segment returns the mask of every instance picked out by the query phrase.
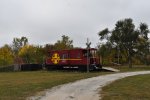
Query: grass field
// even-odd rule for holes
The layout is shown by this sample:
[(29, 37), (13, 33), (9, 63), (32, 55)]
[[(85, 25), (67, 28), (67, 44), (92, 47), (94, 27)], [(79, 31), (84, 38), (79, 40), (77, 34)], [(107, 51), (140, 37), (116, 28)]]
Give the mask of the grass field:
[[(0, 73), (0, 100), (25, 100), (27, 96), (28, 97), (36, 94), (37, 92), (42, 91), (45, 89), (49, 89), (50, 88), (58, 85), (67, 83), (82, 79), (96, 76), (101, 75), (108, 74), (111, 72), (93, 72), (87, 73), (79, 72), (55, 71), (36, 71), (34, 72), (6, 72)], [(126, 67), (119, 67), (117, 68), (121, 70), (121, 72), (128, 71), (150, 70), (150, 67), (134, 67), (131, 69), (130, 69)]]
[[(102, 100), (150, 100), (150, 82), (149, 78), (150, 80), (150, 75), (144, 75), (140, 76), (135, 76), (123, 79), (116, 81), (113, 83), (103, 88), (103, 93), (102, 91), (103, 96), (104, 96)], [(129, 68), (126, 66), (114, 66), (112, 67), (120, 70), (120, 72), (128, 72), (139, 71), (150, 70), (150, 66), (136, 65), (134, 65), (133, 68)]]
[(102, 96), (103, 96), (102, 100), (150, 100), (150, 75), (140, 75), (138, 76), (134, 76), (118, 80), (109, 85), (104, 87), (102, 92)]
[(140, 65), (133, 65), (133, 68), (129, 68), (128, 66), (110, 66), (112, 67), (120, 70), (120, 72), (125, 72), (138, 71), (150, 70), (150, 66)]
[(40, 71), (36, 72), (16, 72), (0, 73), (0, 100), (22, 100), (26, 99), (26, 97), (33, 95), (37, 94), (36, 93), (45, 89), (51, 88), (51, 87), (66, 83), (75, 81), (76, 80), (92, 77), (104, 74), (108, 74), (108, 72), (94, 72), (90, 73), (72, 72), (65, 72), (57, 71), (59, 72), (53, 71), (48, 71), (50, 72), (44, 71)]

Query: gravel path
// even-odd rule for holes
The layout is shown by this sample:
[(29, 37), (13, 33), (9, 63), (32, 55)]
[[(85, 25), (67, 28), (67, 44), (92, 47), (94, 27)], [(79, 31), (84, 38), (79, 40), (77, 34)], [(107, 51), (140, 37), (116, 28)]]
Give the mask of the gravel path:
[[(101, 97), (99, 93), (100, 90), (101, 92), (101, 88), (106, 85), (114, 81), (125, 77), (137, 75), (144, 74), (150, 74), (150, 71), (141, 71), (137, 72), (131, 72), (121, 73), (105, 75), (91, 78), (86, 79), (67, 84), (55, 87), (47, 91), (45, 96), (44, 96), (37, 99), (43, 100), (99, 100)], [(38, 98), (33, 97), (31, 98), (29, 99), (36, 99)]]

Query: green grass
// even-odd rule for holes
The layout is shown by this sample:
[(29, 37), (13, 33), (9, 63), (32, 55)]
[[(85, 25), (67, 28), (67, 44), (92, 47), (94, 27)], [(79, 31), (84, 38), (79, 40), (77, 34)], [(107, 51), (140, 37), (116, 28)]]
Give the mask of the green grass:
[(92, 77), (104, 74), (108, 74), (108, 72), (94, 72), (90, 73), (72, 72), (65, 72), (57, 71), (59, 72), (53, 71), (48, 71), (50, 72), (44, 71), (40, 71), (36, 72), (10, 72), (0, 73), (0, 100), (23, 100), (32, 95), (35, 95), (37, 92), (42, 91), (45, 89), (46, 89), (62, 84), (75, 81), (81, 79)]
[[(86, 78), (97, 76), (101, 75), (108, 74), (108, 72), (92, 72), (88, 73), (78, 72), (71, 72), (53, 71), (37, 71), (35, 72), (6, 72), (0, 73), (0, 100), (25, 100), (27, 96), (28, 97), (34, 95), (39, 92), (44, 90), (45, 89), (49, 89), (55, 86), (63, 84), (70, 82), (74, 82), (74, 81)], [(150, 67), (145, 67), (141, 66), (143, 67), (134, 67), (131, 69), (130, 69), (127, 67), (119, 67), (120, 70), (121, 68), (121, 72), (129, 71), (150, 70)]]
[(102, 94), (102, 98), (103, 96), (102, 100), (150, 100), (150, 76), (149, 74), (147, 75), (141, 75), (129, 77), (122, 79), (116, 81), (107, 86), (103, 87), (102, 92), (101, 92)]
[(150, 70), (150, 66), (142, 65), (133, 65), (133, 68), (129, 68), (128, 66), (110, 66), (113, 68), (119, 69), (121, 73), (122, 72), (126, 72), (137, 71), (141, 71)]

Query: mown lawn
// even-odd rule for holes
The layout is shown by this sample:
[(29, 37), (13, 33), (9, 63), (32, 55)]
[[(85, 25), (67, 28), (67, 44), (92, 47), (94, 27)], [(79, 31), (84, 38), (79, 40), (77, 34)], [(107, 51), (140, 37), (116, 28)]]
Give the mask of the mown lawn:
[[(78, 72), (72, 72), (54, 71), (37, 71), (33, 72), (6, 72), (0, 73), (0, 100), (24, 100), (28, 97), (36, 94), (37, 92), (42, 91), (45, 89), (49, 89), (50, 88), (58, 85), (67, 83), (82, 79), (97, 76), (111, 73), (109, 72), (92, 72), (88, 73)], [(137, 67), (139, 68), (133, 67), (135, 68), (130, 69), (126, 67), (122, 67), (121, 70), (121, 72), (128, 71), (150, 70), (150, 67)]]
[(103, 87), (102, 91), (101, 93), (103, 97), (102, 100), (150, 100), (150, 76), (149, 74), (147, 75), (141, 75), (129, 77), (122, 79), (116, 81), (107, 86)]
[(45, 89), (51, 88), (51, 87), (66, 83), (75, 81), (81, 79), (92, 77), (105, 74), (108, 74), (108, 72), (95, 72), (87, 73), (77, 72), (73, 72), (49, 71), (38, 71), (36, 72), (16, 72), (0, 73), (0, 100), (25, 100), (27, 96), (28, 97), (32, 95), (35, 95), (36, 93)]
[(125, 72), (138, 71), (150, 70), (150, 64), (149, 66), (143, 65), (134, 65), (132, 66), (134, 67), (130, 68), (127, 66), (112, 66), (112, 68), (115, 68), (120, 70), (120, 72)]

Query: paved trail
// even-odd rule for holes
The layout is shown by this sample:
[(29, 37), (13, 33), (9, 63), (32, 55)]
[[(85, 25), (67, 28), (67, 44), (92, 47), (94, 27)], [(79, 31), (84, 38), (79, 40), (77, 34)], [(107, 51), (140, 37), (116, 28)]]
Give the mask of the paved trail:
[[(150, 74), (150, 71), (141, 71), (137, 72), (131, 72), (121, 73), (105, 75), (91, 78), (86, 79), (67, 84), (55, 87), (46, 92), (46, 95), (39, 99), (40, 100), (99, 100), (101, 96), (100, 96), (99, 92), (103, 86), (104, 86), (114, 81), (125, 77), (137, 75), (144, 74)], [(31, 98), (34, 99), (36, 98)]]

